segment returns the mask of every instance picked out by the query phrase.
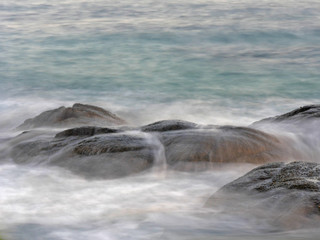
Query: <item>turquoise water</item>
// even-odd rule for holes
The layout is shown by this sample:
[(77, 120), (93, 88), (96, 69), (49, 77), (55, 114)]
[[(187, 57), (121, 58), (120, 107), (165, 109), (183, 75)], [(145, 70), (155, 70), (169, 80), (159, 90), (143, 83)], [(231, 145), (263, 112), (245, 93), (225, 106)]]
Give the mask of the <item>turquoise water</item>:
[[(0, 159), (6, 163), (0, 165), (0, 234), (4, 233), (9, 240), (20, 240), (135, 239), (318, 239), (319, 229), (274, 232), (265, 219), (253, 219), (204, 211), (202, 207), (208, 197), (223, 185), (247, 172), (252, 166), (196, 174), (169, 172), (156, 174), (150, 173), (123, 179), (106, 181), (88, 181), (59, 169), (11, 165), (5, 138), (19, 133), (11, 131), (27, 118), (62, 105), (70, 106), (75, 102), (94, 104), (105, 108), (124, 118), (132, 125), (146, 124), (158, 120), (175, 118), (206, 124), (221, 124), (246, 125), (262, 118), (280, 114), (306, 104), (320, 103), (320, 1), (270, 0), (174, 0), (170, 1), (148, 0), (135, 1), (87, 0), (1, 0), (0, 8)], [(317, 140), (312, 142), (316, 146), (301, 147), (305, 152), (320, 145)]]
[(98, 99), (113, 99), (124, 105), (129, 103), (136, 105), (144, 101), (152, 103), (170, 103), (183, 100), (228, 101), (235, 105), (256, 102), (262, 103), (269, 99), (318, 101), (320, 86), (320, 29), (319, 18), (320, 2), (316, 1), (258, 1), (245, 0), (241, 1), (204, 0), (196, 1), (183, 0), (166, 3), (159, 1), (122, 1), (121, 3), (112, 1), (57, 1), (53, 3), (49, 1), (29, 0), (25, 1), (4, 1), (0, 6), (0, 44), (1, 56), (0, 61), (1, 99), (33, 96), (63, 100), (94, 101)]

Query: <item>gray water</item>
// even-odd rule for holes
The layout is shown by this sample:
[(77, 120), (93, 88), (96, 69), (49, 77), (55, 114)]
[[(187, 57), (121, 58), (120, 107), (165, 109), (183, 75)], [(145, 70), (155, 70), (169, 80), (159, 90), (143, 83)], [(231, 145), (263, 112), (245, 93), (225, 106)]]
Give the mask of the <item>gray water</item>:
[[(318, 230), (300, 230), (294, 231), (274, 229), (266, 219), (254, 219), (247, 216), (226, 215), (203, 207), (206, 200), (220, 187), (255, 167), (250, 165), (199, 173), (184, 173), (165, 170), (146, 172), (126, 178), (114, 180), (86, 180), (62, 169), (42, 166), (17, 166), (10, 161), (10, 145), (5, 140), (21, 133), (13, 129), (27, 118), (32, 117), (43, 111), (64, 105), (69, 107), (75, 102), (92, 104), (106, 108), (124, 118), (133, 126), (145, 124), (164, 119), (181, 119), (203, 124), (214, 124), (247, 125), (257, 120), (286, 112), (302, 105), (319, 103), (320, 97), (320, 1), (229, 0), (175, 0), (168, 2), (152, 0), (133, 1), (85, 0), (61, 0), (53, 2), (46, 0), (1, 0), (0, 5), (0, 156), (0, 235), (13, 240), (32, 239), (68, 240), (75, 239), (272, 239), (317, 239), (320, 234)], [(316, 126), (310, 126), (307, 132), (307, 144), (298, 140), (302, 132), (286, 133), (311, 160), (318, 162), (319, 136)], [(268, 127), (268, 131), (278, 133), (280, 128)]]

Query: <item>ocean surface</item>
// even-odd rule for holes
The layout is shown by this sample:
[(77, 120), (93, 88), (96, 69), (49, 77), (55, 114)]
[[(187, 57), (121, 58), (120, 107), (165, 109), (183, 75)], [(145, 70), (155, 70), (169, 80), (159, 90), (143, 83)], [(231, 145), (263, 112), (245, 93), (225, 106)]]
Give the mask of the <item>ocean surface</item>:
[[(248, 171), (253, 166), (216, 171), (198, 173), (166, 172), (152, 172), (117, 180), (87, 180), (61, 169), (32, 166), (17, 166), (11, 161), (6, 140), (21, 133), (14, 129), (25, 120), (47, 110), (62, 106), (70, 106), (77, 102), (97, 105), (117, 114), (127, 120), (132, 127), (167, 119), (180, 119), (202, 124), (235, 125), (246, 126), (257, 120), (286, 112), (301, 106), (320, 103), (320, 1), (272, 0), (175, 0), (169, 1), (147, 0), (136, 1), (132, 0), (115, 1), (105, 0), (0, 0), (0, 225), (0, 235), (9, 240), (51, 240), (162, 239), (317, 239), (320, 235), (319, 230), (275, 231), (266, 222), (215, 213), (203, 208), (205, 202), (217, 189)], [(315, 149), (320, 146), (317, 138)]]

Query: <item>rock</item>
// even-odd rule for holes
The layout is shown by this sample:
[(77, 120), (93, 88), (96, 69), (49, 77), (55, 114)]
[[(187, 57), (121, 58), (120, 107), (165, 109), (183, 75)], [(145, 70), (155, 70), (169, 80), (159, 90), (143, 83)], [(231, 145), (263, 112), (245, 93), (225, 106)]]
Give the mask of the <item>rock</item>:
[[(224, 126), (210, 129), (200, 129), (166, 132), (161, 133), (161, 140), (165, 148), (165, 154), (168, 165), (177, 170), (196, 170), (195, 167), (199, 170), (213, 168), (225, 163), (246, 163), (259, 164), (276, 161), (280, 161), (287, 157), (290, 153), (285, 142), (272, 135), (254, 129), (243, 127), (238, 127)], [(202, 163), (202, 166), (195, 166), (191, 163)]]
[(121, 125), (126, 123), (124, 120), (112, 113), (102, 108), (90, 105), (77, 103), (70, 107), (62, 107), (44, 112), (37, 116), (33, 118), (25, 120), (26, 121), (17, 128), (21, 130), (26, 129), (38, 128), (41, 127), (60, 127), (81, 126), (88, 125), (92, 124), (96, 126), (115, 125)]
[(320, 120), (320, 105), (307, 105), (294, 110), (289, 112), (282, 115), (277, 116), (264, 119), (261, 120), (253, 123), (253, 125), (268, 123), (277, 123), (281, 122), (298, 123), (308, 120)]
[(228, 212), (237, 212), (240, 214), (246, 214), (248, 213), (257, 215), (261, 218), (266, 218), (272, 225), (289, 229), (319, 225), (320, 215), (320, 165), (316, 163), (306, 162), (292, 162), (287, 164), (283, 163), (272, 163), (261, 166), (254, 169), (248, 173), (223, 187), (209, 198), (205, 205), (208, 207), (216, 207)]
[(197, 128), (197, 124), (190, 122), (179, 120), (163, 120), (165, 121), (160, 121), (141, 127), (141, 131), (146, 132), (158, 132), (173, 131), (180, 130), (193, 129)]
[(105, 128), (91, 126), (87, 126), (85, 127), (73, 128), (65, 130), (56, 134), (55, 136), (56, 138), (60, 138), (74, 136), (91, 136), (101, 134), (112, 133), (116, 133), (121, 131), (117, 129)]
[(101, 178), (107, 179), (114, 178), (123, 177), (142, 172), (152, 167), (154, 160), (154, 152), (157, 146), (152, 145), (148, 140), (142, 136), (136, 136), (124, 134), (112, 134), (108, 135), (101, 135), (88, 138), (74, 144), (70, 150), (70, 157), (65, 161), (60, 161), (55, 164), (58, 166), (67, 168), (76, 173), (86, 177)]
[(154, 154), (158, 146), (154, 145), (149, 139), (144, 136), (120, 133), (114, 133), (110, 134), (104, 134), (81, 138), (77, 136), (56, 138), (48, 138), (24, 141), (15, 145), (10, 153), (15, 163), (20, 164), (45, 165), (49, 165), (62, 167), (87, 178), (107, 179), (127, 176), (141, 172), (153, 166)]
[(114, 135), (99, 137), (87, 138), (79, 143), (73, 148), (74, 153), (81, 155), (88, 156), (96, 155), (106, 153), (112, 153), (132, 151), (138, 151), (147, 147), (147, 141), (142, 137), (132, 136), (124, 134), (119, 135)]
[(162, 121), (142, 127), (145, 132), (129, 130), (94, 127), (90, 126), (70, 129), (57, 133), (54, 137), (44, 131), (34, 130), (19, 135), (12, 141), (13, 149), (11, 155), (15, 162), (21, 164), (31, 163), (53, 165), (63, 167), (86, 177), (111, 178), (124, 176), (143, 171), (151, 167), (155, 161), (166, 163), (168, 168), (185, 171), (195, 171), (211, 169), (229, 163), (246, 163), (259, 164), (274, 161), (279, 161), (288, 157), (288, 148), (284, 141), (280, 140), (272, 135), (251, 128), (226, 126), (216, 127), (198, 128), (196, 124), (180, 121)]

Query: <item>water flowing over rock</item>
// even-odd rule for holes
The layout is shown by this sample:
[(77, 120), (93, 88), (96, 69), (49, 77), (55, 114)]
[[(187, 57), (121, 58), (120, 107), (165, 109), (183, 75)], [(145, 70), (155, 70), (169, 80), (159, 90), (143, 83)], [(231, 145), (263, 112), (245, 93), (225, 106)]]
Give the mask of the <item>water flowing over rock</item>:
[(266, 123), (279, 123), (283, 122), (294, 123), (300, 123), (307, 120), (320, 120), (320, 105), (307, 105), (294, 110), (284, 114), (277, 116), (263, 119), (252, 124), (254, 125)]
[(152, 167), (154, 159), (154, 152), (156, 147), (148, 139), (140, 135), (115, 133), (117, 134), (99, 134), (91, 137), (81, 135), (81, 137), (70, 136), (66, 137), (52, 138), (45, 137), (40, 139), (24, 141), (15, 145), (12, 150), (12, 157), (15, 163), (21, 164), (42, 165), (50, 165), (62, 167), (82, 176), (89, 178), (108, 179), (122, 177), (141, 172)]
[(22, 130), (43, 127), (61, 127), (82, 126), (86, 125), (103, 126), (107, 126), (122, 125), (126, 123), (124, 120), (112, 113), (102, 108), (90, 105), (77, 103), (70, 107), (62, 107), (44, 112), (37, 116), (33, 118), (28, 119), (22, 124), (17, 128)]
[(109, 178), (121, 177), (140, 172), (152, 167), (155, 162), (161, 162), (169, 168), (176, 170), (188, 171), (207, 170), (228, 163), (249, 163), (258, 164), (281, 160), (288, 156), (288, 151), (286, 143), (272, 135), (251, 128), (225, 126), (221, 127), (207, 126), (200, 126), (193, 123), (176, 120), (168, 120), (129, 130), (94, 127), (90, 126), (69, 129), (58, 133), (54, 136), (46, 134), (38, 135), (36, 131), (32, 131), (22, 134), (12, 141), (13, 148), (11, 156), (15, 162), (20, 164), (51, 165), (63, 167), (86, 177)]
[[(285, 148), (285, 144), (276, 137), (257, 130), (244, 127), (238, 127), (225, 126), (208, 129), (187, 130), (181, 131), (165, 132), (160, 135), (165, 148), (165, 152), (168, 165), (177, 170), (193, 170), (194, 167), (202, 169), (215, 168), (221, 164), (232, 163), (247, 163), (258, 164), (275, 161), (288, 157), (287, 149)], [(199, 163), (202, 165), (195, 166), (191, 163)]]
[(320, 215), (320, 165), (316, 163), (306, 162), (292, 162), (287, 164), (286, 163), (270, 163), (256, 168), (243, 176), (224, 186), (218, 191), (210, 197), (206, 204), (207, 207), (216, 207), (223, 211), (234, 212), (238, 214), (253, 214), (269, 219), (272, 224), (276, 226), (286, 227), (290, 229), (319, 225)]

